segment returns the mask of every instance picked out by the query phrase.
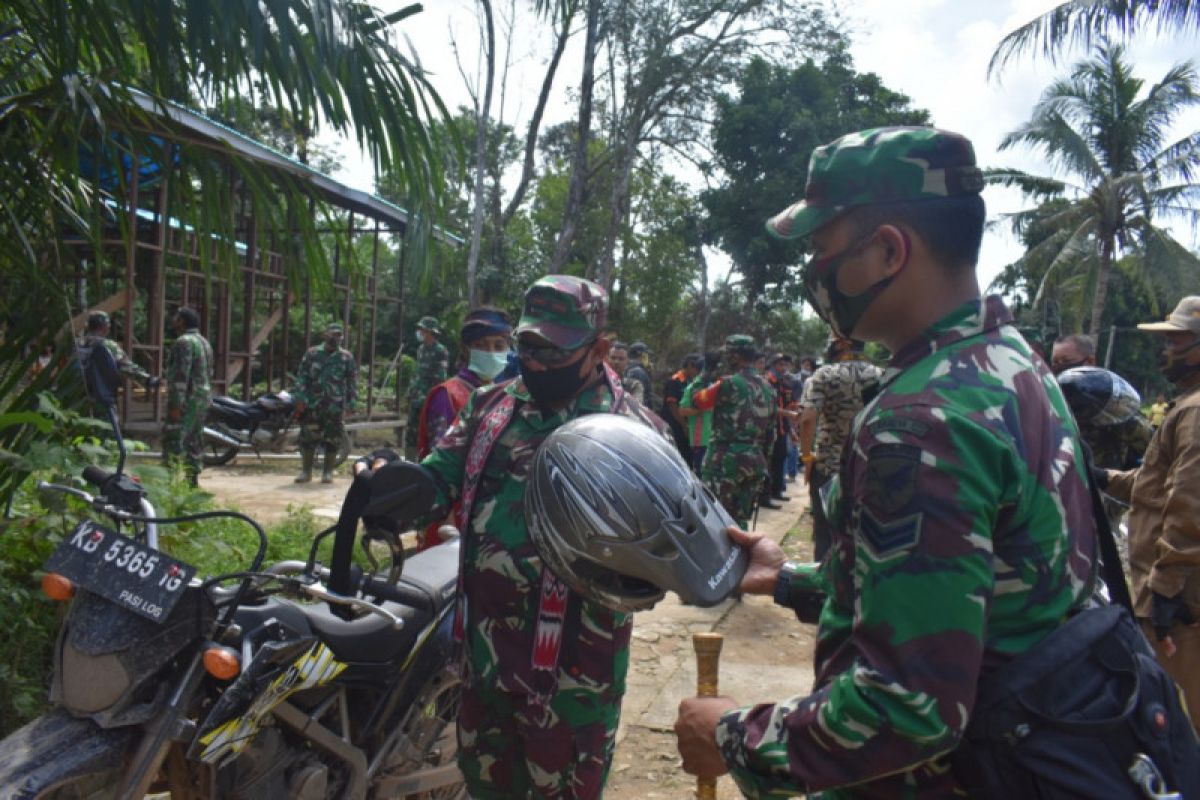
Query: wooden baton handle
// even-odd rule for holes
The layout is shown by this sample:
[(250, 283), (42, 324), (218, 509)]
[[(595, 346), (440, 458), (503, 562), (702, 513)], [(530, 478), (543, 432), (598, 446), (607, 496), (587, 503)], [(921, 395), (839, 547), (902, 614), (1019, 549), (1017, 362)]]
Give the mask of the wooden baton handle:
[[(710, 633), (693, 633), (693, 647), (696, 655), (697, 669), (697, 697), (716, 697), (719, 693), (719, 659), (723, 641), (722, 634)], [(716, 778), (697, 778), (696, 796), (697, 800), (716, 800)]]

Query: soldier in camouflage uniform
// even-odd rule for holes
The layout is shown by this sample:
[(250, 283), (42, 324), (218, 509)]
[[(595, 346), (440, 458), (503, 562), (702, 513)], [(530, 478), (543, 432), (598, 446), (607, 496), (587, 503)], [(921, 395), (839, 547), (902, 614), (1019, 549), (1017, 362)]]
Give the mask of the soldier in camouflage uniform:
[(192, 483), (196, 486), (203, 463), (203, 428), (211, 398), (211, 383), (213, 368), (213, 353), (210, 344), (199, 332), (199, 316), (193, 309), (181, 306), (172, 319), (172, 326), (177, 338), (168, 353), (164, 378), (167, 385), (167, 411), (162, 436), (164, 461), (168, 463), (181, 460)]
[(303, 468), (294, 481), (302, 484), (311, 481), (316, 446), (321, 445), (325, 451), (321, 483), (330, 483), (346, 433), (345, 418), (353, 409), (357, 396), (357, 382), (358, 366), (352, 354), (340, 346), (344, 330), (340, 323), (330, 323), (323, 333), (323, 344), (310, 347), (303, 357), (297, 371), (293, 394), (296, 400), (296, 412), (301, 421), (299, 442)]
[(836, 473), (841, 460), (843, 444), (848, 436), (853, 419), (863, 407), (867, 392), (873, 393), (877, 388), (883, 371), (864, 359), (862, 343), (835, 336), (830, 339), (830, 362), (817, 369), (805, 383), (801, 403), (803, 410), (800, 421), (800, 459), (804, 466), (805, 480), (808, 484), (813, 525), (814, 559), (819, 562), (824, 558), (831, 541), (830, 527), (820, 496), (821, 489)]
[(775, 397), (770, 385), (753, 366), (758, 355), (753, 338), (742, 334), (732, 334), (725, 339), (725, 361), (732, 373), (693, 395), (692, 405), (697, 411), (713, 411), (711, 436), (701, 473), (703, 480), (733, 518), (745, 528), (753, 513), (754, 503), (762, 488), (767, 472), (766, 450), (770, 445), (775, 423)]
[(127, 377), (138, 380), (149, 389), (155, 389), (160, 383), (158, 378), (151, 375), (132, 360), (118, 343), (108, 337), (110, 332), (110, 317), (105, 311), (93, 311), (88, 315), (86, 332), (81, 343), (85, 348), (99, 344), (109, 351), (119, 371)]
[(729, 771), (748, 798), (805, 794), (822, 798), (943, 798), (963, 794), (948, 761), (970, 719), (980, 678), (1035, 645), (1084, 604), (1091, 590), (1095, 560), (1095, 530), (1082, 452), (1069, 410), (1051, 373), (1018, 332), (999, 297), (980, 298), (975, 269), (984, 221), (981, 178), (970, 143), (959, 135), (927, 128), (894, 128), (853, 133), (813, 152), (805, 200), (771, 219), (768, 230), (781, 238), (808, 238), (815, 257), (801, 272), (811, 303), (840, 335), (884, 343), (893, 354), (878, 396), (857, 416), (831, 499), (834, 544), (821, 565), (787, 565), (778, 546), (753, 534), (734, 534), (752, 555), (743, 590), (770, 594), (792, 608), (797, 590), (818, 586), (828, 594), (819, 621), (814, 691), (779, 702), (741, 708), (730, 698), (684, 700), (676, 727), (685, 770), (708, 776)]
[(440, 333), (438, 320), (430, 315), (420, 318), (417, 327), (417, 332), (421, 342), (418, 348), (416, 360), (416, 371), (410, 391), (410, 410), (407, 433), (408, 445), (416, 448), (421, 409), (430, 390), (447, 379), (449, 367), (449, 351), (437, 339)]
[(465, 637), (465, 675), (458, 725), (460, 765), (473, 800), (511, 800), (515, 798), (600, 798), (610, 765), (628, 665), (632, 617), (584, 600), (569, 590), (548, 590), (547, 575), (528, 535), (522, 495), (536, 447), (557, 427), (583, 414), (620, 413), (646, 423), (648, 435), (666, 436), (662, 422), (622, 390), (618, 377), (603, 364), (611, 339), (603, 335), (608, 297), (599, 285), (577, 278), (557, 275), (541, 278), (526, 293), (523, 313), (515, 331), (522, 378), (477, 389), (455, 423), (421, 464), (432, 472), (440, 489), (435, 516), (459, 500), (458, 527), (463, 531), (460, 624)]

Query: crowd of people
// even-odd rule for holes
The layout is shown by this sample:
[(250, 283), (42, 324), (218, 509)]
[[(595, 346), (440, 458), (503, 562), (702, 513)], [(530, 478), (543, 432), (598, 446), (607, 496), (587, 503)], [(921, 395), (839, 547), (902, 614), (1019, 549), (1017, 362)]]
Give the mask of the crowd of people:
[[(741, 592), (772, 596), (778, 604), (818, 623), (814, 686), (788, 698), (688, 698), (681, 703), (675, 729), (684, 769), (704, 778), (729, 773), (747, 797), (804, 795), (826, 798), (1132, 796), (1132, 766), (1151, 764), (1158, 797), (1200, 790), (1200, 754), (1178, 697), (1150, 654), (1154, 652), (1200, 720), (1200, 493), (1191, 491), (1200, 455), (1200, 297), (1184, 298), (1167, 320), (1139, 326), (1163, 341), (1163, 372), (1180, 390), (1157, 423), (1126, 421), (1119, 435), (1078, 425), (1054, 375), (1094, 363), (1095, 344), (1083, 337), (1063, 338), (1046, 363), (1020, 334), (1000, 297), (983, 297), (975, 273), (984, 225), (983, 180), (969, 140), (948, 131), (915, 127), (869, 130), (843, 137), (813, 152), (804, 198), (766, 222), (769, 236), (806, 242), (812, 256), (799, 277), (809, 303), (831, 330), (824, 362), (769, 352), (747, 334), (729, 334), (719, 352), (687, 354), (660, 387), (651, 380), (649, 347), (622, 343), (609, 325), (605, 289), (585, 279), (551, 274), (528, 287), (518, 321), (491, 307), (474, 309), (461, 326), (455, 374), (436, 319), (422, 318), (414, 417), (421, 466), (436, 489), (435, 509), (420, 519), (428, 545), (447, 519), (461, 532), (460, 604), (456, 625), (465, 653), (458, 758), (471, 798), (599, 798), (607, 778), (629, 666), (632, 615), (575, 593), (554, 576), (531, 539), (523, 497), (537, 447), (566, 422), (591, 413), (621, 414), (672, 443), (738, 524), (727, 533), (749, 556)], [(296, 388), (305, 420), (304, 448), (328, 440), (353, 402), (353, 372), (331, 326), (323, 344), (305, 354)], [(750, 531), (756, 507), (784, 497), (787, 480), (802, 475), (811, 493), (816, 560), (788, 563), (776, 542)], [(1117, 618), (1103, 597), (1096, 486), (1129, 505), (1132, 615)], [(181, 310), (168, 384), (172, 393), (197, 392), (208, 351)], [(1088, 727), (1112, 686), (1128, 687), (1131, 672), (1137, 689), (1121, 726)], [(1073, 699), (1076, 686), (1091, 689), (1068, 735), (1045, 723)], [(1035, 676), (1049, 690), (1013, 699), (1006, 687)], [(892, 354), (884, 370), (864, 359), (864, 342), (878, 342)], [(188, 427), (193, 394), (167, 418)], [(345, 382), (327, 404), (317, 387)], [(1105, 671), (1114, 659), (1128, 665), (1117, 678)], [(1045, 757), (1021, 755), (1026, 740)], [(299, 480), (312, 478), (309, 454)]]

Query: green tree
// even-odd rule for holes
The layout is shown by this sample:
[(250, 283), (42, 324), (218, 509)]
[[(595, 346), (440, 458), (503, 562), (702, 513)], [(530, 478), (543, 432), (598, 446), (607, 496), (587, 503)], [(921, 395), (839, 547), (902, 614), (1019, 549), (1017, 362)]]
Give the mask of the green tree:
[(789, 271), (801, 261), (802, 244), (779, 242), (768, 237), (763, 228), (766, 219), (802, 196), (812, 149), (843, 134), (878, 126), (930, 124), (928, 112), (913, 108), (908, 97), (888, 89), (877, 75), (856, 72), (844, 53), (819, 64), (809, 61), (793, 69), (754, 59), (739, 79), (737, 96), (721, 98), (713, 140), (715, 164), (725, 176), (721, 183), (701, 196), (708, 215), (706, 226), (708, 240), (729, 254), (738, 273), (743, 277), (746, 303), (795, 302), (796, 282)]
[[(5, 332), (0, 350), (0, 412), (31, 410), (34, 394), (48, 387), (49, 378), (24, 379), (30, 361), (78, 309), (69, 292), (75, 281), (79, 252), (100, 253), (114, 223), (109, 209), (127, 205), (125, 180), (104, 180), (102, 173), (123, 174), (130, 164), (173, 168), (171, 214), (187, 225), (213, 233), (213, 248), (201, 248), (206, 267), (227, 270), (237, 263), (235, 221), (240, 192), (221, 190), (237, 180), (263, 227), (295, 231), (304, 257), (295, 259), (296, 269), (320, 278), (329, 273), (317, 214), (291, 213), (308, 207), (308, 187), (228, 151), (216, 158), (207, 148), (184, 140), (165, 151), (153, 116), (142, 109), (199, 98), (217, 108), (236, 109), (252, 86), (307, 131), (321, 125), (355, 139), (381, 167), (405, 176), (409, 192), (427, 211), (418, 219), (432, 226), (442, 183), (443, 151), (431, 137), (429, 122), (446, 112), (422, 71), (399, 48), (393, 25), (421, 9), (416, 3), (384, 16), (367, 3), (350, 0), (281, 0), (269, 3), (168, 0), (6, 0), (0, 7), (0, 195), (0, 297)], [(0, 448), (22, 453), (36, 437), (35, 427), (15, 424), (0, 429)], [(0, 467), (0, 502), (8, 497), (25, 472), (7, 463)], [(114, 215), (122, 237), (131, 237), (124, 214)]]
[[(1142, 281), (1161, 290), (1154, 294), (1174, 293), (1200, 265), (1195, 256), (1156, 223), (1156, 215), (1183, 217), (1194, 224), (1198, 215), (1194, 203), (1200, 187), (1193, 179), (1200, 164), (1200, 133), (1167, 143), (1170, 125), (1183, 110), (1199, 102), (1196, 71), (1190, 62), (1174, 66), (1160, 81), (1143, 93), (1143, 81), (1134, 76), (1120, 46), (1104, 45), (1091, 58), (1077, 64), (1069, 77), (1055, 82), (1043, 94), (1029, 120), (1003, 138), (1001, 150), (1025, 144), (1039, 151), (1064, 178), (1037, 176), (1015, 170), (990, 170), (990, 182), (1015, 187), (1044, 204), (1009, 217), (1018, 232), (1037, 222), (1048, 233), (1023, 258), (1042, 273), (1041, 282), (1066, 280), (1060, 271), (1083, 276), (1076, 284), (1075, 302), (1086, 315), (1088, 332), (1095, 336), (1101, 329), (1114, 262), (1126, 255), (1136, 255)], [(1045, 205), (1052, 197), (1068, 201)]]
[(1053, 57), (1067, 47), (1079, 44), (1089, 48), (1113, 35), (1126, 36), (1154, 27), (1160, 32), (1177, 31), (1181, 33), (1200, 30), (1200, 3), (1195, 0), (1067, 0), (1003, 37), (989, 63), (989, 74), (998, 72), (1012, 59), (1026, 51), (1040, 49), (1045, 55)]

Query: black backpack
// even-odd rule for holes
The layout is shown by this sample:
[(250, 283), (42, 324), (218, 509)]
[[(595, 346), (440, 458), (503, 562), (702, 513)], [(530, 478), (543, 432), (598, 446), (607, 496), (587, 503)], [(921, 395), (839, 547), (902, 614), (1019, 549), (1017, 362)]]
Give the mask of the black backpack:
[(955, 775), (970, 797), (980, 800), (1068, 799), (1141, 800), (1148, 798), (1200, 798), (1200, 744), (1182, 702), (1180, 690), (1159, 663), (1140, 629), (1123, 607), (1097, 606), (1079, 612), (1040, 643), (981, 681), (972, 717), (959, 748), (950, 756)]

